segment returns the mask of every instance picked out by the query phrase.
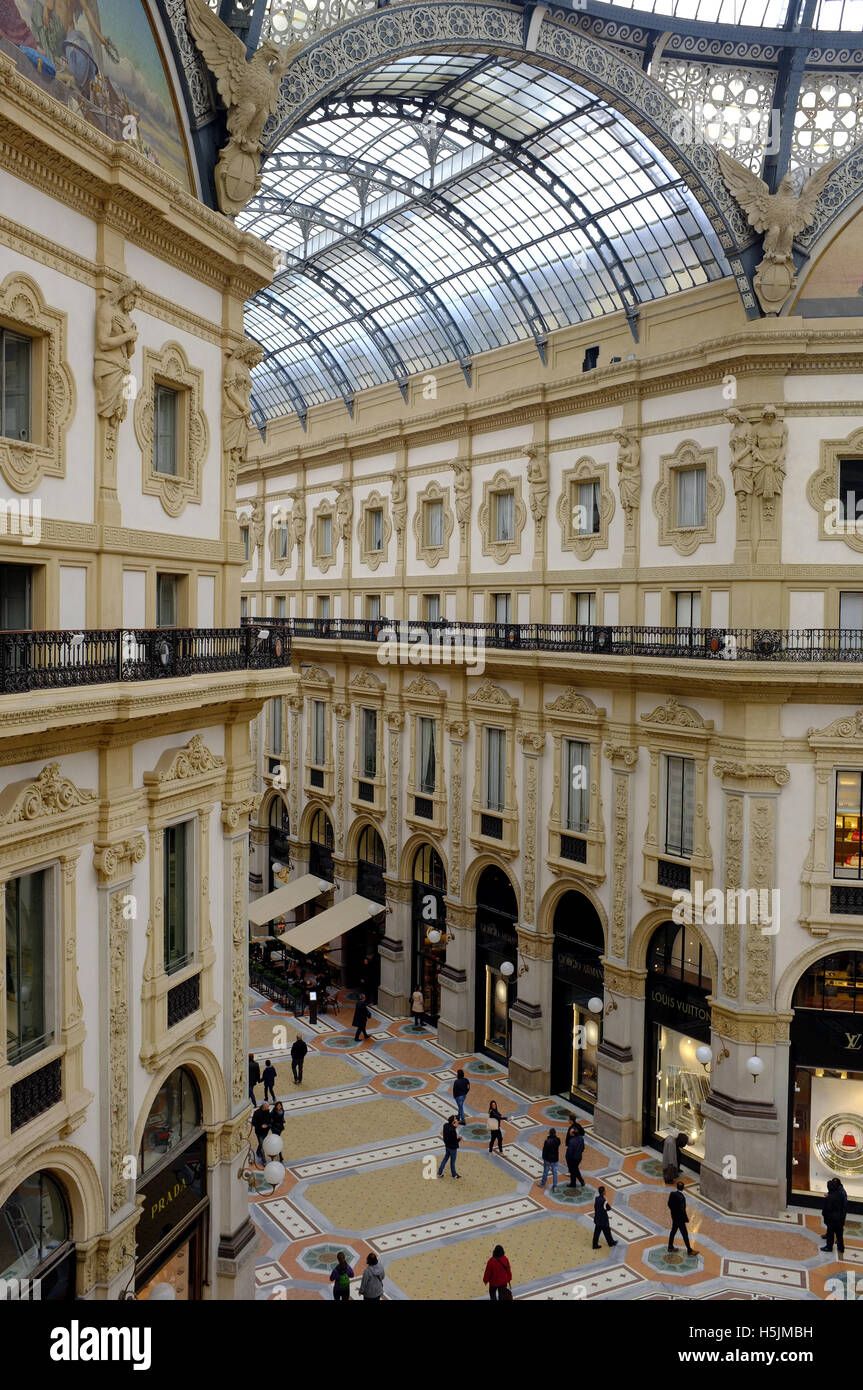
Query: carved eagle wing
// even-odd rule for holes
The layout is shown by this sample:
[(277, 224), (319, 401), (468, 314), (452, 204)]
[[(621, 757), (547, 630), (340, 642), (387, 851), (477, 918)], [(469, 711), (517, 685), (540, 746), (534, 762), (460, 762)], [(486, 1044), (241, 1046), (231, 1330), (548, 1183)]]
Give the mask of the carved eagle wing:
[(723, 150), (717, 150), (717, 156), (725, 183), (732, 195), (746, 214), (750, 223), (757, 232), (765, 232), (770, 224), (769, 217), (769, 207), (772, 196), (767, 184), (759, 177), (741, 164)]
[(219, 93), (226, 107), (234, 106), (234, 99), (238, 83), (248, 79), (248, 66), (246, 58), (246, 46), (218, 17), (204, 0), (186, 0), (188, 26), (209, 69), (215, 78)]
[(815, 209), (819, 196), (839, 161), (835, 159), (820, 167), (806, 182), (801, 189), (798, 199), (794, 227), (795, 234), (809, 226), (814, 219)]

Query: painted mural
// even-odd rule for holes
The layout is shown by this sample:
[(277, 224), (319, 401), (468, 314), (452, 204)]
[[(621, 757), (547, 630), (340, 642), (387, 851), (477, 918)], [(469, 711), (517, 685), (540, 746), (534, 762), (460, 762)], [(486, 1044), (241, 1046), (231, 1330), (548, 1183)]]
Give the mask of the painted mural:
[(125, 139), (189, 190), (190, 182), (185, 145), (159, 50), (144, 6), (137, 0), (0, 0), (0, 50), (15, 61), (19, 71), (113, 139)]

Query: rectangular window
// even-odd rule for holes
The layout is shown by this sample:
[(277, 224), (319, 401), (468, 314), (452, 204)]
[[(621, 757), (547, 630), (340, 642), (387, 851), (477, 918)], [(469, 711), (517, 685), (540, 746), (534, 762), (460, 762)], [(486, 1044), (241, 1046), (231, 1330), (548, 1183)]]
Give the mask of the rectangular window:
[(330, 597), (327, 595), (319, 595), (317, 598), (317, 619), (326, 620), (330, 618)]
[(275, 611), (274, 616), (281, 620), (285, 620), (287, 616), (287, 604), (286, 597), (281, 596), (276, 598), (275, 603)]
[(0, 565), (0, 629), (14, 632), (31, 628), (32, 570), (28, 565)]
[(362, 708), (361, 731), (362, 744), (361, 749), (361, 775), (367, 778), (376, 776), (377, 768), (377, 711), (373, 709)]
[(187, 964), (191, 958), (191, 948), (189, 875), (191, 851), (191, 827), (195, 822), (187, 821), (165, 828), (163, 833), (164, 923), (164, 962), (166, 973), (173, 973)]
[(287, 559), (288, 551), (288, 532), (286, 524), (281, 524), (277, 529), (277, 557), (281, 560)]
[(863, 517), (863, 459), (841, 460), (839, 466), (839, 497), (843, 519), (853, 523)]
[(157, 382), (154, 389), (154, 471), (164, 475), (176, 476), (178, 472), (178, 438), (179, 392)]
[(14, 1065), (44, 1048), (53, 1039), (53, 938), (48, 926), (48, 870), (43, 870), (6, 881), (5, 893), (6, 959), (6, 1021), (8, 1062)]
[(839, 618), (840, 638), (840, 649), (860, 649), (863, 645), (863, 592), (840, 592)]
[(506, 730), (497, 728), (485, 728), (486, 756), (485, 783), (485, 808), (492, 811), (502, 811), (505, 806), (506, 772)]
[(695, 786), (695, 764), (693, 759), (667, 755), (665, 759), (666, 783), (666, 823), (665, 852), (680, 857), (688, 858), (692, 856), (694, 833)]
[(492, 595), (493, 605), (493, 619), (496, 624), (508, 624), (511, 620), (511, 597), (510, 593), (496, 593)]
[(589, 828), (589, 815), (590, 747), (587, 743), (566, 739), (563, 745), (563, 784), (565, 792), (563, 800), (563, 824), (566, 829), (585, 833)]
[(676, 469), (677, 497), (677, 528), (695, 528), (704, 527), (706, 523), (706, 469), (703, 467)]
[(496, 542), (509, 542), (514, 540), (514, 491), (507, 491), (496, 494), (496, 502), (495, 513), (496, 519), (495, 536)]
[(419, 790), (424, 793), (430, 794), (435, 792), (436, 770), (435, 724), (434, 719), (421, 716), (418, 720), (419, 746)]
[(701, 595), (699, 591), (680, 591), (674, 593), (675, 607), (675, 628), (701, 628)]
[(250, 528), (247, 526), (241, 526), (240, 530), (244, 551), (244, 559), (247, 566), (250, 562), (251, 557), (250, 542)]
[(849, 770), (838, 770), (836, 774), (836, 799), (834, 853), (834, 878), (863, 879), (863, 856), (861, 852), (861, 834), (863, 830), (863, 772)]
[(383, 550), (383, 511), (380, 507), (368, 510), (366, 514), (367, 534), (367, 549), (371, 552), (379, 552)]
[(245, 619), (249, 617), (248, 610), (248, 597), (241, 597), (241, 619)]
[(271, 752), (275, 757), (280, 757), (282, 752), (282, 700), (280, 696), (270, 701), (270, 718)]
[(30, 338), (0, 328), (0, 435), (10, 439), (27, 441), (31, 440), (32, 342)]
[(436, 622), (440, 621), (441, 615), (441, 599), (439, 594), (428, 594), (424, 596), (425, 620), (429, 622)]
[(596, 594), (592, 591), (572, 594), (573, 619), (576, 625), (585, 626), (593, 626), (596, 622)]
[(324, 701), (316, 700), (312, 702), (313, 723), (312, 728), (312, 764), (317, 767), (324, 767), (326, 763), (326, 705)]
[(366, 618), (371, 621), (379, 620), (381, 616), (381, 595), (367, 595), (366, 600)]
[(584, 535), (598, 534), (600, 530), (600, 485), (598, 480), (589, 480), (577, 483), (577, 493), (576, 502), (578, 509), (574, 514), (574, 521), (573, 530), (576, 535)]
[(332, 516), (323, 516), (319, 518), (319, 549), (321, 556), (328, 557), (332, 555)]
[(443, 503), (439, 500), (434, 500), (425, 503), (426, 535), (426, 546), (433, 548), (443, 546)]
[(178, 591), (179, 585), (178, 576), (170, 574), (157, 573), (156, 616), (156, 627), (176, 627), (178, 622)]

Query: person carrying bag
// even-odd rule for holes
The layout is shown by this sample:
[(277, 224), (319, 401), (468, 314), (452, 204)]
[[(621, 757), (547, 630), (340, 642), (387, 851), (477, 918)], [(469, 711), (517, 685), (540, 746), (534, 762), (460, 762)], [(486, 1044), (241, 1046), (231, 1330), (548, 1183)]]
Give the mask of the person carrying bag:
[(514, 1298), (510, 1286), (512, 1279), (512, 1271), (503, 1247), (497, 1244), (487, 1263), (482, 1281), (489, 1287), (489, 1296), (492, 1301), (509, 1301)]

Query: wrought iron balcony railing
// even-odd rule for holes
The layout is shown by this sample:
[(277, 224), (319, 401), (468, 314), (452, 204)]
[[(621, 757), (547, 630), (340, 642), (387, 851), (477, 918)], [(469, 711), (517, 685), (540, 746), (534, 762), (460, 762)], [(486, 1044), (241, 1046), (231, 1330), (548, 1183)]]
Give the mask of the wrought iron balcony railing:
[(278, 668), (291, 664), (291, 634), (284, 624), (245, 624), (237, 628), (72, 630), (0, 632), (0, 694), (23, 693), (37, 690), (198, 675), (236, 670)]
[(787, 662), (863, 661), (863, 629), (686, 628), (635, 626), (470, 623), (442, 620), (434, 622), (332, 618), (265, 619), (253, 618), (243, 621), (250, 626), (269, 624), (274, 630), (281, 627), (295, 639), (342, 640), (397, 644), (407, 647), (428, 644), (443, 664), (471, 663), (471, 654), (481, 649), (555, 652), (719, 660), (765, 660)]

